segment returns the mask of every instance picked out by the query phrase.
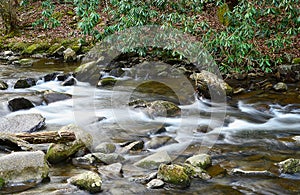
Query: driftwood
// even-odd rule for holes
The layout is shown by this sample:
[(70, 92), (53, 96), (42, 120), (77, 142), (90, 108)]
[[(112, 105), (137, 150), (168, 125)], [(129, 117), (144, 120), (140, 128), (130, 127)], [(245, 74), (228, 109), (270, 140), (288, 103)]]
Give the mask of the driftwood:
[(43, 132), (25, 133), (17, 133), (12, 135), (27, 142), (32, 144), (51, 143), (62, 143), (71, 142), (76, 140), (76, 135), (71, 131), (46, 131), (48, 132)]

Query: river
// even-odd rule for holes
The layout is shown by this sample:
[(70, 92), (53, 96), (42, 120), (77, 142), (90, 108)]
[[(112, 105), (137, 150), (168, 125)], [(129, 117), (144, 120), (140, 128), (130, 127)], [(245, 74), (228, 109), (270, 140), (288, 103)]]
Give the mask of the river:
[[(104, 179), (102, 194), (255, 194), (300, 194), (300, 174), (289, 175), (279, 173), (276, 163), (289, 158), (300, 158), (300, 139), (294, 139), (299, 135), (300, 125), (300, 102), (299, 94), (291, 94), (265, 93), (256, 91), (237, 96), (229, 100), (226, 105), (213, 103), (208, 100), (195, 98), (192, 103), (180, 106), (184, 113), (184, 117), (176, 118), (157, 117), (153, 119), (139, 110), (131, 110), (127, 107), (115, 102), (120, 98), (131, 95), (130, 83), (118, 91), (114, 88), (105, 88), (97, 89), (88, 83), (78, 82), (76, 86), (61, 86), (59, 81), (46, 82), (39, 80), (36, 86), (25, 89), (13, 89), (13, 82), (22, 77), (32, 77), (37, 78), (56, 71), (72, 72), (79, 64), (68, 64), (50, 59), (46, 60), (38, 60), (30, 67), (17, 67), (12, 65), (0, 64), (0, 78), (9, 84), (9, 89), (0, 92), (0, 117), (29, 113), (41, 113), (46, 119), (46, 130), (57, 130), (61, 127), (72, 123), (90, 126), (86, 130), (93, 135), (94, 142), (111, 141), (117, 143), (143, 138), (145, 140), (151, 139), (147, 133), (149, 129), (158, 128), (163, 125), (167, 131), (163, 134), (172, 138), (176, 141), (172, 144), (153, 149), (136, 154), (125, 154), (126, 161), (123, 166), (123, 177), (109, 177)], [(234, 169), (241, 169), (247, 171), (267, 171), (273, 174), (219, 174), (206, 181), (198, 179), (193, 179), (191, 186), (186, 189), (166, 188), (153, 190), (147, 189), (144, 185), (132, 182), (131, 178), (149, 173), (149, 170), (136, 168), (133, 163), (159, 150), (165, 150), (172, 154), (174, 162), (181, 162), (188, 157), (199, 152), (208, 152), (212, 157), (214, 163), (210, 173), (224, 172), (225, 168), (229, 172)], [(85, 192), (77, 189), (66, 182), (68, 178), (85, 170), (70, 163), (64, 163), (52, 166), (50, 174), (51, 182), (44, 183), (19, 194), (84, 194)], [(16, 96), (35, 97), (37, 92), (51, 90), (66, 93), (73, 95), (72, 99), (52, 103), (48, 105), (41, 105), (28, 110), (23, 110), (11, 113), (7, 107), (7, 101)], [(290, 85), (290, 89), (296, 89), (298, 85)], [(212, 120), (213, 116), (221, 116), (223, 117)], [(100, 117), (106, 117), (100, 121), (94, 120)], [(208, 132), (202, 132), (208, 127)]]

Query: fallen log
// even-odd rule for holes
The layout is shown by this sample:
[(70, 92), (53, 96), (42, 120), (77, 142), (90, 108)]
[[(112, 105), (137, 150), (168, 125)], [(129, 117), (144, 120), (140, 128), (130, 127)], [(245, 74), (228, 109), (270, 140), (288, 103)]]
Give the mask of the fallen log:
[(46, 132), (23, 133), (16, 133), (12, 135), (27, 142), (31, 144), (53, 143), (62, 143), (71, 142), (76, 140), (76, 136), (74, 132), (70, 131), (48, 131)]

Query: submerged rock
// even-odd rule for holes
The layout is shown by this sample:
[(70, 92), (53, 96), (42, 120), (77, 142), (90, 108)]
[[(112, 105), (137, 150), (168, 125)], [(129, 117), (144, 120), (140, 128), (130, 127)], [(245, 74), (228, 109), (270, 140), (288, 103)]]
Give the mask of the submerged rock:
[(134, 164), (135, 165), (142, 168), (149, 169), (154, 169), (158, 168), (160, 164), (165, 163), (163, 164), (168, 164), (172, 161), (170, 157), (166, 151), (160, 151), (145, 158), (139, 161)]
[(12, 185), (15, 183), (29, 182), (38, 183), (44, 179), (48, 177), (49, 168), (45, 160), (45, 154), (41, 151), (36, 151), (34, 152), (14, 152), (8, 155), (0, 157), (0, 178), (4, 179), (7, 183)]
[(200, 155), (195, 155), (189, 158), (185, 161), (185, 163), (190, 164), (195, 167), (199, 167), (200, 168), (205, 169), (210, 166), (211, 166), (212, 163), (211, 156), (207, 154), (198, 154)]
[(285, 83), (281, 82), (278, 83), (273, 86), (273, 89), (276, 91), (287, 91), (288, 87)]
[(16, 111), (25, 109), (29, 109), (34, 107), (33, 103), (29, 100), (24, 98), (15, 98), (11, 100), (9, 100), (8, 105), (9, 110), (13, 112)]
[(106, 175), (108, 177), (118, 177), (122, 176), (123, 171), (122, 168), (122, 164), (120, 163), (115, 163), (108, 165), (104, 166), (100, 166), (98, 169), (98, 172), (102, 174), (100, 175)]
[(201, 73), (194, 73), (189, 77), (196, 82), (195, 83), (195, 84), (198, 91), (199, 95), (203, 95), (204, 97), (209, 99), (213, 97), (217, 100), (220, 98), (223, 98), (224, 95), (232, 95), (234, 89), (230, 86), (224, 81), (216, 75), (210, 72), (203, 70), (202, 69)]
[(8, 88), (8, 84), (6, 83), (2, 80), (0, 80), (0, 90), (6, 90)]
[(91, 171), (87, 171), (87, 172), (74, 176), (69, 179), (69, 182), (74, 185), (83, 190), (85, 190), (91, 193), (96, 193), (101, 192), (102, 183), (102, 179), (99, 174), (96, 173)]
[(23, 115), (18, 115), (6, 117), (0, 119), (0, 132), (14, 133), (27, 132), (32, 132), (37, 131), (41, 129), (45, 126), (45, 119), (42, 115), (38, 114), (21, 114)]
[(167, 183), (184, 188), (189, 187), (191, 182), (191, 180), (189, 176), (186, 173), (183, 166), (177, 165), (171, 165), (161, 164), (159, 167), (157, 175), (157, 178), (162, 180)]
[(66, 100), (67, 99), (71, 99), (72, 97), (73, 96), (68, 94), (57, 92), (51, 91), (47, 91), (43, 94), (45, 95), (43, 96), (46, 103), (48, 104), (58, 101)]
[(24, 88), (28, 88), (36, 85), (36, 80), (33, 78), (28, 78), (24, 79), (20, 79), (15, 83), (14, 88), (17, 89)]
[(290, 158), (286, 160), (279, 163), (278, 164), (280, 169), (279, 169), (281, 173), (286, 173), (293, 174), (299, 172), (300, 172), (300, 159), (298, 159)]
[(181, 113), (181, 109), (175, 104), (171, 102), (159, 100), (153, 102), (147, 103), (147, 107), (148, 113), (152, 116), (157, 117), (155, 116), (168, 117), (172, 117), (179, 116)]

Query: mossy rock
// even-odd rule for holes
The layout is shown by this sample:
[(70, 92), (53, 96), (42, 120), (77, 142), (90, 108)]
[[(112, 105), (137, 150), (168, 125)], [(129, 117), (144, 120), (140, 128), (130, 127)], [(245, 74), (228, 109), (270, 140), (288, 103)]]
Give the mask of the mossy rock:
[(230, 20), (228, 16), (226, 15), (225, 14), (229, 12), (230, 12), (230, 10), (228, 4), (225, 3), (219, 7), (217, 11), (217, 15), (220, 23), (226, 26), (229, 26), (230, 22)]
[(38, 52), (42, 52), (48, 50), (50, 46), (49, 45), (48, 43), (36, 43), (34, 44), (33, 44), (28, 47), (24, 50), (23, 51), (22, 53), (24, 54), (28, 54), (30, 55)]
[(59, 48), (61, 47), (61, 44), (57, 43), (53, 44), (47, 51), (48, 54), (51, 54)]
[(280, 168), (280, 170), (282, 173), (286, 173), (290, 174), (299, 173), (300, 171), (300, 159), (298, 159), (290, 158), (286, 160), (279, 163), (278, 164)]
[(212, 165), (212, 160), (210, 155), (206, 154), (197, 154), (199, 155), (195, 155), (189, 158), (185, 161), (185, 163), (190, 164), (195, 167), (198, 167), (202, 169), (206, 169), (208, 167)]
[(292, 62), (292, 64), (300, 64), (300, 58), (294, 58)]
[(157, 175), (157, 178), (162, 180), (166, 182), (167, 183), (180, 187), (185, 188), (190, 186), (191, 181), (190, 177), (186, 174), (184, 167), (183, 167), (179, 165), (171, 165), (161, 164), (159, 167)]
[(88, 171), (79, 175), (74, 176), (70, 178), (70, 183), (74, 185), (79, 187), (79, 188), (87, 191), (91, 193), (97, 193), (101, 191), (102, 181), (102, 179), (99, 174), (95, 173), (91, 171)]
[(101, 79), (97, 85), (98, 86), (104, 87), (109, 86), (113, 86), (117, 81), (115, 78), (111, 77), (108, 77)]

